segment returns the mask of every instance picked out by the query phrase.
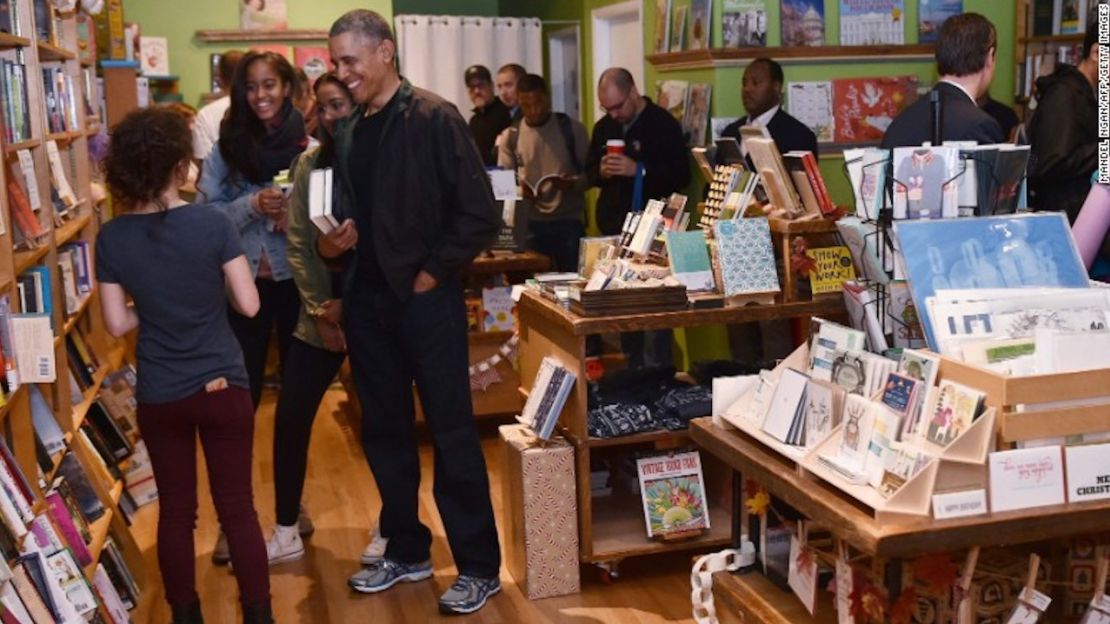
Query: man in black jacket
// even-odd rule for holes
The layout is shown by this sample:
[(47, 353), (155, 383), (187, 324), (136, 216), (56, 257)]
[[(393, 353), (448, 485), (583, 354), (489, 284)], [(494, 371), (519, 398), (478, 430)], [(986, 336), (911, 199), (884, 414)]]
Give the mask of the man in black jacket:
[(812, 130), (782, 109), (782, 91), (784, 83), (784, 74), (780, 64), (770, 58), (763, 57), (753, 60), (745, 69), (742, 81), (742, 101), (747, 115), (726, 126), (722, 133), (722, 137), (731, 137), (741, 142), (740, 128), (749, 124), (767, 128), (781, 155), (795, 150), (811, 151), (817, 158), (817, 138)]
[(498, 137), (510, 124), (512, 119), (509, 107), (494, 92), (493, 80), (489, 69), (482, 65), (473, 65), (464, 72), (464, 81), (467, 88), (468, 96), (475, 108), (468, 124), (485, 166), (495, 166), (497, 157), (496, 142)]
[(441, 611), (466, 614), (480, 609), (491, 595), (499, 591), (500, 554), (485, 463), (471, 408), (464, 296), (459, 272), (495, 238), (501, 220), (478, 151), (457, 108), (437, 95), (412, 86), (398, 75), (395, 65), (396, 48), (390, 25), (377, 12), (353, 9), (332, 25), (328, 43), (340, 78), (348, 87), (359, 109), (337, 127), (335, 165), (341, 196), (350, 198), (340, 208), (342, 225), (316, 244), (323, 258), (347, 257), (343, 292), (344, 320), (352, 369), (362, 408), (362, 442), (382, 499), (380, 529), (388, 545), (383, 559), (349, 578), (349, 585), (356, 591), (375, 594), (401, 582), (419, 581), (432, 577), (430, 558), (431, 532), (419, 519), (420, 463), (414, 421), (413, 386), (415, 382), (435, 448), (435, 500), (460, 576), (439, 600)]
[[(982, 145), (1006, 141), (998, 122), (975, 104), (977, 99), (988, 91), (994, 74), (997, 42), (995, 28), (987, 18), (977, 13), (964, 13), (947, 18), (940, 29), (935, 48), (935, 56), (939, 80), (932, 90), (940, 94), (943, 114), (942, 139), (946, 141), (974, 140)], [(930, 96), (922, 96), (894, 119), (884, 135), (880, 146), (885, 149), (902, 146), (918, 146), (933, 139), (930, 135), (931, 121)]]
[[(592, 185), (600, 187), (596, 217), (598, 229), (605, 235), (619, 234), (625, 217), (630, 210), (641, 210), (649, 199), (664, 198), (685, 188), (690, 183), (690, 165), (681, 126), (669, 113), (640, 94), (630, 73), (624, 68), (610, 68), (603, 72), (598, 84), (598, 100), (607, 114), (595, 123), (586, 163), (587, 174)], [(624, 140), (623, 154), (606, 154), (606, 142), (612, 139)], [(634, 191), (637, 184), (643, 185), (638, 205), (633, 206)]]
[(1061, 64), (1052, 75), (1042, 77), (1036, 81), (1037, 106), (1027, 130), (1031, 146), (1031, 161), (1029, 173), (1030, 205), (1038, 210), (1064, 210), (1073, 222), (1090, 190), (1090, 178), (1097, 165), (1097, 106), (1094, 88), (1097, 78), (1099, 47), (1097, 39), (1097, 21), (1089, 25), (1082, 47), (1082, 57), (1077, 66)]

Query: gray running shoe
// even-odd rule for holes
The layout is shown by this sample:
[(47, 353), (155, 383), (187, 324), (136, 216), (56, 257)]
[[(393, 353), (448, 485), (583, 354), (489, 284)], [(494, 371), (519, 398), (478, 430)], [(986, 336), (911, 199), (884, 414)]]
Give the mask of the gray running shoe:
[(464, 575), (460, 575), (452, 586), (443, 594), (439, 600), (440, 611), (446, 614), (467, 614), (475, 612), (482, 608), (490, 597), (501, 591), (501, 585), (498, 577), (488, 579)]
[(361, 570), (350, 577), (348, 581), (349, 586), (354, 590), (361, 593), (375, 593), (383, 591), (400, 582), (418, 582), (432, 577), (433, 571), (430, 560), (415, 564), (406, 564), (393, 561), (389, 559), (382, 559), (377, 563)]

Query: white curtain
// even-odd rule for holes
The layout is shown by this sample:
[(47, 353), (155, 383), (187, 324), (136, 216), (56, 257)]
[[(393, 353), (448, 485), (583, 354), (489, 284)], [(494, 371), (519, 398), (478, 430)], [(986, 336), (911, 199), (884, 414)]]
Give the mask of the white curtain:
[(506, 18), (463, 16), (400, 15), (395, 17), (395, 28), (398, 41), (401, 73), (415, 85), (430, 90), (453, 102), (468, 119), (472, 106), (467, 96), (462, 74), (469, 65), (480, 64), (489, 68), (495, 79), (498, 68), (507, 63), (518, 63), (532, 73), (543, 74), (541, 23), (538, 18)]

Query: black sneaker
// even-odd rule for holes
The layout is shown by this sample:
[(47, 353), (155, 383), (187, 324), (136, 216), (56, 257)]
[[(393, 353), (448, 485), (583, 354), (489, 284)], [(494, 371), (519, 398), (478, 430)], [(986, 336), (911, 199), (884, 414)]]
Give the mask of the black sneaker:
[(501, 585), (498, 577), (488, 579), (464, 575), (460, 575), (452, 586), (439, 598), (439, 607), (441, 612), (447, 614), (468, 614), (480, 610), (491, 596), (501, 591)]

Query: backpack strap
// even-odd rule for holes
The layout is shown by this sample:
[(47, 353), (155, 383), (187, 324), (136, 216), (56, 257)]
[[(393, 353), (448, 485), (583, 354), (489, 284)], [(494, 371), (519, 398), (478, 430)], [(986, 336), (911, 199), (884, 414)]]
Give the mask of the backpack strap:
[(556, 112), (554, 113), (576, 174), (581, 173), (584, 169), (576, 151), (575, 146), (574, 134), (571, 119), (564, 113)]

